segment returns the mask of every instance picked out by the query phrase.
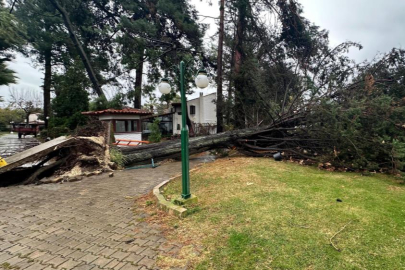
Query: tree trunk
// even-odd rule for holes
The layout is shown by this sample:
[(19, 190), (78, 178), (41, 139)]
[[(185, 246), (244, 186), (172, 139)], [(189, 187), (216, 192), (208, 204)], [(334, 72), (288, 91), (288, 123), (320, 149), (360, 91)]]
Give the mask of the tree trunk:
[(45, 52), (44, 54), (45, 58), (45, 67), (44, 84), (43, 88), (44, 90), (43, 95), (44, 93), (44, 112), (45, 128), (48, 128), (48, 122), (49, 122), (48, 118), (50, 114), (50, 97), (52, 78), (52, 62), (51, 64), (52, 55), (51, 48), (48, 48)]
[(141, 109), (142, 88), (142, 84), (143, 66), (143, 61), (144, 61), (143, 57), (143, 53), (141, 53), (139, 59), (138, 59), (140, 64), (138, 66), (136, 70), (135, 92), (134, 103), (134, 108), (139, 109)]
[(243, 39), (246, 14), (247, 5), (246, 0), (239, 0), (238, 7), (238, 17), (236, 33), (235, 40), (235, 49), (233, 58), (234, 64), (234, 68), (233, 75), (235, 90), (235, 97), (234, 116), (235, 126), (238, 128), (245, 128), (245, 115), (243, 110), (244, 106), (244, 101), (245, 97), (244, 93), (244, 85), (243, 87), (244, 79), (241, 73), (241, 69), (243, 62)]
[(232, 90), (233, 86), (233, 75), (232, 75), (234, 68), (234, 59), (233, 57), (235, 48), (232, 48), (231, 53), (230, 65), (230, 69), (228, 77), (229, 82), (228, 86), (227, 106), (226, 119), (227, 125), (231, 125), (232, 124), (231, 122), (233, 107), (232, 105), (234, 101)]
[[(126, 164), (136, 163), (144, 161), (148, 161), (153, 158), (163, 158), (180, 154), (181, 152), (181, 141), (178, 140), (171, 141), (160, 143), (145, 145), (134, 147), (120, 148), (124, 156), (125, 156)], [(190, 154), (201, 152), (220, 147), (226, 147), (235, 142), (239, 139), (256, 134), (264, 131), (260, 129), (246, 129), (244, 130), (230, 131), (213, 135), (189, 138), (189, 150)]]
[[(237, 146), (240, 151), (255, 156), (271, 156), (275, 153), (279, 152), (283, 152), (285, 157), (291, 156), (309, 159), (315, 159), (307, 154), (303, 149), (316, 149), (317, 153), (320, 149), (319, 139), (313, 138), (300, 127), (307, 117), (303, 114), (301, 115), (294, 115), (279, 119), (272, 124), (264, 127), (260, 127), (229, 131), (212, 135), (190, 138), (189, 141), (189, 150), (190, 154), (207, 151), (211, 149), (223, 148), (233, 146)], [(142, 162), (149, 161), (152, 159), (161, 159), (169, 157), (176, 157), (180, 156), (181, 150), (181, 140), (173, 140), (161, 143), (151, 144), (134, 147), (130, 147), (120, 148), (123, 154), (127, 165)]]
[(225, 0), (221, 0), (220, 5), (220, 11), (219, 34), (218, 48), (217, 71), (217, 103), (216, 107), (217, 127), (217, 133), (219, 133), (223, 132), (223, 90), (222, 86), (223, 82), (222, 74), (223, 68), (222, 69), (223, 59), (223, 50), (224, 28), (224, 16)]
[(74, 31), (73, 26), (69, 18), (69, 15), (67, 11), (59, 4), (57, 0), (49, 0), (50, 2), (61, 14), (65, 25), (68, 30), (71, 39), (76, 48), (83, 63), (85, 67), (89, 77), (93, 85), (95, 91), (99, 97), (104, 96), (104, 94), (100, 86), (97, 78), (93, 68), (88, 58), (86, 53), (81, 45), (79, 40), (76, 35)]

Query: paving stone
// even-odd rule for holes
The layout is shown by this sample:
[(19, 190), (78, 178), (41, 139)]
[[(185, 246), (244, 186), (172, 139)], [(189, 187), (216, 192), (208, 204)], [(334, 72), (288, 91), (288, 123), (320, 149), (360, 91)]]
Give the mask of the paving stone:
[(138, 270), (142, 268), (144, 266), (131, 265), (133, 264), (128, 263), (127, 264), (123, 266), (120, 270)]
[(5, 252), (5, 250), (10, 248), (16, 245), (16, 244), (8, 242), (4, 242), (0, 243), (0, 252), (3, 251)]
[(90, 254), (88, 254), (78, 260), (83, 261), (84, 261), (84, 262), (89, 264), (96, 260), (98, 257), (94, 255)]
[(68, 255), (67, 257), (71, 258), (75, 260), (77, 260), (85, 256), (86, 254), (87, 256), (87, 254), (79, 250), (76, 250), (76, 251)]
[(121, 261), (126, 257), (130, 254), (129, 253), (120, 251), (118, 251), (114, 253), (110, 256), (117, 259)]
[(145, 240), (143, 239), (137, 238), (133, 243), (138, 245), (139, 246), (144, 246), (148, 241), (149, 240)]
[(7, 260), (6, 262), (10, 264), (10, 265), (14, 265), (24, 260), (25, 259), (23, 259), (16, 255), (16, 256), (13, 257)]
[(118, 270), (122, 269), (122, 267), (126, 265), (126, 262), (121, 262), (117, 264), (114, 268), (114, 270)]
[(144, 256), (138, 255), (132, 253), (123, 260), (126, 261), (130, 263), (135, 264), (139, 262)]
[(5, 253), (1, 253), (0, 256), (0, 264), (5, 263), (3, 262), (7, 262), (7, 260), (12, 258), (16, 256), (17, 255), (7, 253), (3, 252)]
[(29, 267), (35, 263), (33, 260), (27, 258), (23, 258), (23, 260), (19, 262), (14, 264), (15, 267), (21, 269), (25, 269)]
[(29, 258), (34, 259), (36, 259), (46, 254), (48, 254), (44, 251), (35, 250), (34, 252), (29, 255)]
[(152, 268), (154, 266), (155, 262), (155, 260), (147, 258), (148, 257), (144, 257), (141, 261), (138, 262), (138, 265), (146, 266), (148, 268)]
[(24, 248), (24, 246), (17, 244), (18, 245), (14, 245), (4, 250), (6, 252), (10, 253), (14, 254), (12, 253), (16, 253), (20, 250)]
[(128, 249), (128, 252), (132, 252), (138, 254), (139, 254), (146, 249), (147, 249), (147, 247), (135, 245)]
[(61, 269), (68, 269), (66, 270), (72, 269), (76, 266), (80, 264), (81, 264), (81, 262), (71, 259), (69, 259), (58, 267)]
[(37, 258), (37, 260), (43, 263), (44, 264), (46, 264), (46, 262), (54, 258), (55, 257), (57, 256), (53, 255), (52, 255), (48, 253), (45, 253), (45, 254)]
[(113, 258), (108, 258), (101, 256), (99, 257), (94, 261), (91, 263), (93, 264), (100, 267), (101, 268), (105, 267), (108, 264), (112, 261), (113, 261)]
[(116, 259), (113, 259), (113, 260), (108, 263), (108, 264), (103, 267), (106, 268), (114, 269), (116, 265), (117, 266), (120, 262), (120, 261)]
[(50, 260), (45, 263), (48, 264), (49, 264), (56, 268), (57, 267), (62, 264), (68, 260), (69, 259), (61, 256), (56, 256)]
[(37, 262), (28, 267), (23, 270), (43, 270), (46, 266), (41, 264)]
[(150, 249), (151, 248), (146, 248), (145, 250), (140, 253), (140, 255), (143, 255), (148, 257), (151, 258), (155, 257), (157, 255), (157, 251)]
[(66, 247), (67, 248), (63, 248), (63, 249), (56, 252), (56, 254), (60, 255), (64, 257), (66, 257), (76, 251), (71, 249), (70, 249)]
[(92, 246), (93, 245), (85, 242), (82, 243), (75, 247), (75, 249), (80, 250), (84, 250), (82, 251), (86, 250)]
[(87, 249), (86, 252), (89, 252), (95, 255), (98, 255), (100, 251), (104, 249), (106, 247), (102, 246), (94, 245), (93, 246)]
[(93, 265), (83, 264), (81, 264), (73, 268), (73, 270), (90, 270), (96, 267)]

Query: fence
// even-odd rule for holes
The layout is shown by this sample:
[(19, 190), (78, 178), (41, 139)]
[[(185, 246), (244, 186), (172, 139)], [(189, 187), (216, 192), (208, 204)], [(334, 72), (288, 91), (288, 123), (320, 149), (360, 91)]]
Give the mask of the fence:
[(205, 135), (216, 134), (217, 125), (216, 124), (208, 123), (193, 123), (193, 129), (196, 137), (197, 136), (201, 136)]

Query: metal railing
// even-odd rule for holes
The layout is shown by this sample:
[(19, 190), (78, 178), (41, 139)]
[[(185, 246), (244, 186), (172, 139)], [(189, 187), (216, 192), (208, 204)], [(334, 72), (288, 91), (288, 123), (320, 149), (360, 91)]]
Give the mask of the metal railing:
[(144, 144), (148, 144), (151, 142), (147, 141), (130, 140), (124, 139), (116, 139), (116, 142), (112, 144), (114, 145), (127, 146), (138, 146)]

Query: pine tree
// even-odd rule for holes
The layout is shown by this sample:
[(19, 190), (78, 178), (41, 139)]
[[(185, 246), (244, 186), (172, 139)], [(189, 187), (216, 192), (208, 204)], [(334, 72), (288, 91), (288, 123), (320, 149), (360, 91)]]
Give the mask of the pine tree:
[(8, 85), (16, 82), (17, 78), (14, 73), (11, 69), (7, 68), (6, 62), (12, 60), (13, 54), (9, 51), (21, 49), (25, 42), (24, 40), (25, 30), (21, 23), (17, 21), (17, 20), (3, 5), (0, 1), (0, 85)]

